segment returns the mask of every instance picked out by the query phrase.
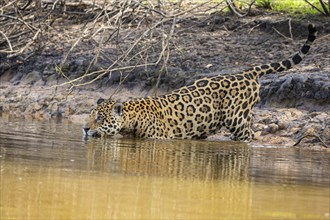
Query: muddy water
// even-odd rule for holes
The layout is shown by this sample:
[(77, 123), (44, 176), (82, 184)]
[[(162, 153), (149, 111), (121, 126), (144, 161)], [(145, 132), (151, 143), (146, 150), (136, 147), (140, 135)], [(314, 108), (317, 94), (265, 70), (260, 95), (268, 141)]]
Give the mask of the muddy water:
[(326, 152), (303, 149), (252, 147), (242, 143), (198, 141), (165, 141), (122, 139), (83, 139), (80, 126), (63, 121), (56, 122), (52, 121), (43, 122), (20, 120), (2, 116), (0, 120), (0, 144), (1, 152), (0, 219), (14, 218), (19, 219), (67, 219), (71, 218), (80, 219), (170, 219), (174, 218), (195, 219), (219, 219), (223, 218), (266, 219), (274, 218), (297, 219), (329, 219), (329, 179), (330, 155)]

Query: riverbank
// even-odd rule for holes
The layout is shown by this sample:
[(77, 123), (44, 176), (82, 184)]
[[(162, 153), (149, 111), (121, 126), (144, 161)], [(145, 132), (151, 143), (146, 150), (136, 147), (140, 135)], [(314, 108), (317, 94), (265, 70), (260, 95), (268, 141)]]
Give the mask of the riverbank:
[[(11, 58), (1, 55), (0, 70), (0, 112), (8, 112), (19, 117), (36, 118), (43, 120), (59, 117), (64, 117), (81, 124), (95, 104), (96, 100), (101, 97), (105, 98), (112, 97), (124, 101), (131, 98), (153, 95), (156, 90), (159, 95), (188, 84), (201, 77), (219, 74), (233, 73), (257, 64), (281, 60), (299, 49), (307, 35), (307, 25), (309, 21), (316, 24), (319, 30), (319, 35), (309, 54), (301, 64), (287, 72), (266, 76), (261, 79), (261, 101), (255, 109), (254, 129), (258, 139), (251, 144), (258, 145), (266, 145), (289, 146), (309, 147), (320, 149), (330, 145), (330, 69), (329, 42), (330, 25), (327, 18), (314, 16), (296, 20), (292, 24), (293, 41), (280, 35), (275, 29), (285, 36), (289, 36), (288, 19), (279, 14), (267, 15), (263, 14), (239, 19), (232, 16), (214, 16), (214, 23), (209, 23), (197, 18), (182, 21), (176, 30), (179, 34), (174, 43), (180, 48), (174, 49), (169, 60), (168, 72), (159, 76), (157, 70), (152, 68), (148, 71), (137, 69), (129, 73), (115, 72), (102, 78), (94, 83), (68, 90), (70, 84), (62, 85), (68, 81), (59, 75), (54, 68), (62, 62), (64, 51), (69, 49), (70, 42), (61, 42), (62, 38), (54, 37), (61, 29), (52, 29), (50, 35), (54, 35), (51, 46), (25, 59), (21, 57)], [(87, 69), (91, 59), (88, 49), (88, 42), (82, 42), (67, 60), (66, 70), (71, 79), (78, 77)], [(224, 131), (208, 139), (215, 140), (228, 139), (228, 133)], [(70, 26), (62, 27), (62, 32), (70, 33)], [(74, 24), (75, 29), (79, 29), (79, 24)], [(159, 78), (159, 87), (155, 88)], [(122, 81), (123, 73), (126, 81)]]
[[(58, 88), (49, 86), (31, 85), (16, 85), (8, 83), (2, 83), (1, 87), (2, 93), (0, 97), (1, 105), (1, 111), (9, 113), (18, 117), (31, 118), (35, 118), (41, 120), (49, 120), (53, 118), (64, 117), (75, 123), (83, 124), (90, 111), (96, 105), (95, 101), (100, 97), (104, 97), (104, 94), (110, 94), (113, 92), (111, 88), (107, 88), (96, 90), (92, 88), (88, 89), (76, 90), (70, 93), (64, 88)], [(304, 110), (295, 108), (277, 108), (261, 106), (254, 108), (255, 115), (253, 129), (256, 133), (256, 140), (251, 143), (256, 146), (261, 145), (280, 146), (293, 147), (296, 143), (298, 147), (309, 147), (315, 149), (321, 149), (329, 145), (330, 135), (330, 117), (329, 110), (319, 111)], [(121, 89), (120, 94), (115, 96), (114, 98), (140, 97), (150, 95), (148, 91), (141, 91), (137, 89)], [(219, 134), (209, 137), (210, 140), (229, 140), (230, 133), (223, 129)]]

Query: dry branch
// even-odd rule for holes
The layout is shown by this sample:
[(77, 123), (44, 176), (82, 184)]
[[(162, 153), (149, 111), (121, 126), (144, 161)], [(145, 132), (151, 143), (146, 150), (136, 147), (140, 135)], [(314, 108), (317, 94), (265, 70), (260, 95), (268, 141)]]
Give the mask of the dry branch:
[[(176, 25), (181, 21), (196, 14), (200, 14), (200, 7), (206, 13), (215, 11), (221, 4), (226, 7), (224, 0), (216, 3), (212, 0), (208, 0), (201, 3), (188, 3), (190, 7), (185, 7), (182, 0), (175, 2), (167, 0), (160, 0), (156, 1), (150, 0), (145, 1), (139, 0), (112, 0), (106, 1), (94, 0), (90, 1), (86, 0), (44, 0), (36, 1), (28, 0), (23, 2), (18, 0), (4, 0), (5, 4), (0, 7), (0, 52), (6, 55), (0, 56), (10, 59), (19, 56), (28, 57), (37, 50), (41, 50), (50, 44), (49, 40), (58, 28), (58, 33), (65, 42), (71, 42), (70, 46), (64, 46), (61, 62), (54, 63), (54, 68), (59, 75), (68, 81), (58, 86), (68, 85), (71, 89), (80, 86), (90, 84), (104, 77), (110, 78), (115, 71), (123, 71), (127, 74), (131, 73), (136, 68), (143, 68), (147, 72), (153, 66), (154, 73), (158, 74), (156, 88), (158, 87), (162, 72), (166, 72), (174, 41), (178, 35), (176, 31)], [(84, 71), (78, 76), (73, 77), (67, 68), (81, 49), (89, 52), (88, 63)], [(60, 32), (66, 27), (61, 24), (78, 21), (79, 19), (86, 23), (83, 27), (75, 32)], [(86, 44), (92, 45), (85, 49)]]
[[(115, 0), (104, 5), (102, 9), (98, 10), (95, 19), (82, 30), (83, 36), (81, 35), (65, 55), (61, 67), (63, 66), (74, 49), (81, 41), (81, 39), (87, 39), (95, 44), (95, 56), (91, 61), (84, 75), (83, 75), (59, 86), (68, 85), (74, 87), (86, 85), (94, 82), (99, 79), (108, 75), (110, 77), (114, 71), (131, 71), (136, 68), (143, 67), (146, 69), (151, 66), (159, 66), (159, 74), (156, 86), (158, 86), (161, 72), (166, 69), (170, 54), (170, 45), (172, 45), (172, 40), (175, 35), (175, 27), (178, 20), (202, 6), (211, 2), (210, 0), (193, 6), (186, 10), (182, 10), (181, 5), (182, 1), (178, 3), (175, 7), (168, 7), (169, 2), (157, 2), (162, 4), (154, 4), (150, 1), (145, 2), (134, 0), (119, 1)], [(88, 72), (101, 54), (106, 55), (102, 50), (105, 43), (113, 45), (117, 55), (116, 59), (113, 59), (107, 68), (91, 72)], [(131, 41), (127, 40), (134, 34), (135, 41)], [(88, 82), (80, 82), (88, 79)], [(110, 58), (105, 59), (110, 60)]]

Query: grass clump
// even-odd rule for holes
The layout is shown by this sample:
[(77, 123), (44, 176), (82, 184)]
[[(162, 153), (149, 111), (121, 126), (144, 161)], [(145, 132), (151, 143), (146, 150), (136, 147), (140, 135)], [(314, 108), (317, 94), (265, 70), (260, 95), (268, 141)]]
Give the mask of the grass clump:
[[(260, 8), (266, 9), (279, 12), (285, 12), (291, 14), (319, 14), (321, 13), (306, 2), (307, 1), (301, 0), (256, 0), (256, 6)], [(323, 8), (322, 7), (319, 0), (309, 0), (309, 2), (319, 9)]]

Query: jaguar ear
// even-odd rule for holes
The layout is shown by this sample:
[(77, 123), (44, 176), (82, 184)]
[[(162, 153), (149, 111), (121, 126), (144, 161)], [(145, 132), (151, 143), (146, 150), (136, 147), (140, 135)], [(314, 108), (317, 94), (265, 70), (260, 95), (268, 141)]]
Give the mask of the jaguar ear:
[(99, 98), (97, 101), (97, 105), (98, 105), (104, 102), (106, 100), (102, 98)]
[(123, 113), (123, 104), (119, 102), (120, 103), (116, 103), (114, 106), (114, 112), (116, 115), (121, 116)]

